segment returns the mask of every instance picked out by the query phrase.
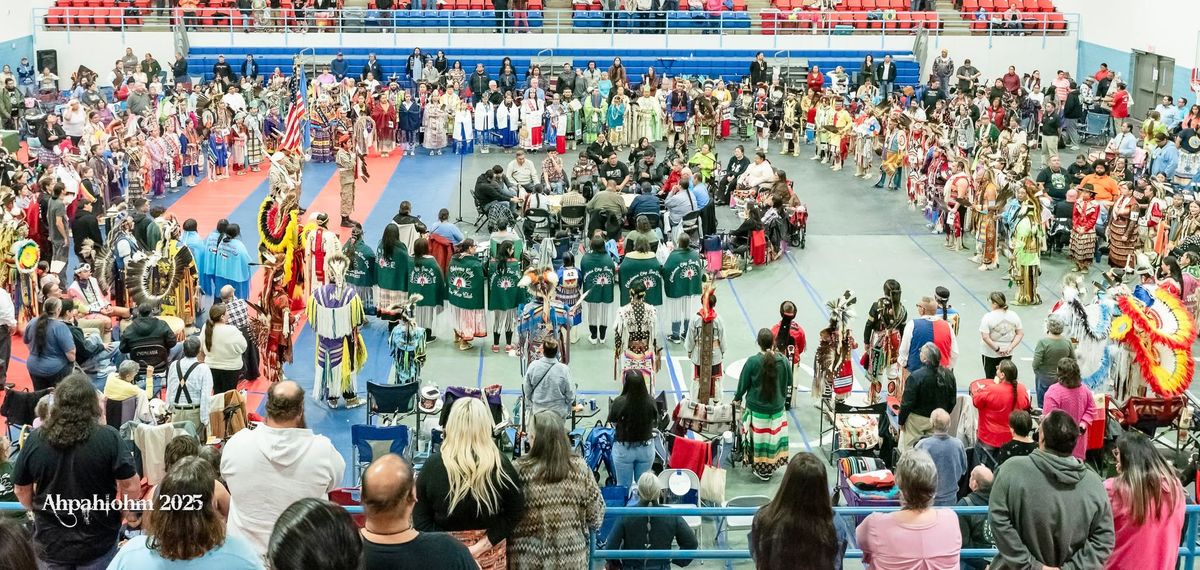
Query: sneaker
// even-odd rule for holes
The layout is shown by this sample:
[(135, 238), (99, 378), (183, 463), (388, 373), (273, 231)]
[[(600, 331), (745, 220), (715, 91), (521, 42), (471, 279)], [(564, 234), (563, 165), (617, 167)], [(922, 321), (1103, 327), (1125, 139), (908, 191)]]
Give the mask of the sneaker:
[(509, 344), (504, 347), (505, 352), (511, 353), (515, 352), (515, 348), (514, 345)]
[(335, 397), (331, 398), (327, 398), (327, 402), (328, 404), (331, 409), (335, 409), (338, 407), (338, 403), (339, 399)]
[(346, 401), (346, 408), (350, 409), (359, 407), (365, 404), (366, 402), (356, 396)]
[(500, 349), (499, 345), (492, 345), (491, 350), (492, 353), (499, 353)]
[(809, 159), (811, 160), (817, 160), (821, 157), (818, 155), (814, 155), (814, 156)]
[(597, 345), (599, 341), (596, 337), (589, 337), (589, 343), (593, 345)]

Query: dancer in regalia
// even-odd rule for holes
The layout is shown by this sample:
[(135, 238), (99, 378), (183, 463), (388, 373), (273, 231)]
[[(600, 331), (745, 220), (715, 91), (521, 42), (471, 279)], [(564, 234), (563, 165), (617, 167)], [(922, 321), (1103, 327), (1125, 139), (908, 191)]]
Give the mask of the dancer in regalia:
[(642, 283), (638, 282), (628, 289), (629, 303), (619, 310), (616, 322), (614, 356), (614, 376), (619, 382), (624, 376), (626, 370), (636, 370), (641, 372), (646, 381), (649, 392), (654, 394), (654, 379), (661, 364), (662, 347), (658, 345), (657, 315), (654, 307), (645, 302), (647, 291)]
[(709, 281), (704, 286), (704, 290), (700, 297), (700, 307), (689, 323), (686, 335), (686, 347), (693, 366), (693, 382), (691, 393), (696, 402), (706, 404), (721, 398), (721, 380), (724, 374), (723, 367), (723, 357), (727, 347), (723, 323), (716, 311), (717, 300), (715, 296), (715, 289)]
[(259, 337), (255, 339), (260, 352), (261, 371), (264, 378), (273, 383), (286, 379), (283, 370), (284, 363), (292, 363), (294, 318), (291, 309), (291, 298), (286, 289), (283, 278), (284, 274), (282, 261), (268, 252), (263, 252), (261, 258), (263, 262), (263, 286), (256, 309), (262, 326), (258, 327)]
[(677, 241), (677, 247), (670, 253), (662, 270), (665, 287), (666, 300), (664, 308), (666, 321), (670, 322), (670, 341), (677, 344), (683, 342), (689, 320), (699, 306), (699, 299), (702, 289), (705, 265), (698, 251), (690, 248), (690, 237), (686, 234), (681, 234)]
[(433, 330), (437, 316), (442, 312), (447, 294), (446, 280), (437, 261), (430, 253), (428, 238), (417, 238), (414, 244), (408, 283), (408, 293), (413, 296), (420, 295), (420, 299), (415, 302), (415, 323), (425, 329), (427, 343), (436, 340)]
[(488, 296), (487, 306), (492, 318), (492, 333), (493, 343), (491, 349), (493, 353), (498, 353), (500, 349), (499, 340), (502, 331), (505, 338), (504, 351), (514, 352), (513, 337), (516, 326), (517, 308), (525, 302), (525, 290), (518, 285), (522, 277), (520, 262), (516, 260), (513, 253), (514, 245), (512, 241), (504, 241), (499, 244), (494, 257), (488, 264), (486, 268)]
[(363, 231), (361, 225), (355, 224), (351, 231), (351, 237), (343, 247), (343, 253), (351, 260), (347, 273), (347, 283), (354, 287), (363, 301), (365, 311), (367, 315), (376, 315), (376, 306), (374, 300), (374, 290), (377, 283), (376, 272), (376, 259), (375, 254), (372, 250), (363, 240)]
[(895, 279), (887, 279), (883, 285), (883, 296), (873, 303), (870, 309), (864, 326), (863, 345), (870, 348), (863, 356), (865, 369), (872, 382), (867, 401), (874, 402), (882, 388), (882, 380), (889, 377), (900, 377), (897, 362), (901, 336), (907, 321), (907, 312), (901, 300), (901, 286)]
[(399, 227), (395, 224), (388, 224), (384, 229), (383, 234), (376, 250), (376, 297), (375, 302), (380, 318), (388, 322), (389, 330), (394, 327), (400, 318), (401, 308), (406, 304), (412, 260), (407, 247), (399, 236)]
[(307, 318), (316, 335), (316, 374), (314, 378), (313, 395), (318, 401), (326, 400), (331, 408), (336, 407), (340, 398), (344, 399), (347, 408), (354, 408), (365, 403), (357, 397), (357, 376), (367, 359), (366, 347), (360, 331), (366, 320), (362, 302), (354, 288), (345, 284), (345, 274), (350, 260), (336, 250), (326, 257), (326, 272), (329, 276), (329, 282), (314, 289), (308, 301)]
[(517, 350), (523, 376), (529, 364), (543, 355), (542, 348), (546, 339), (554, 339), (559, 346), (558, 360), (564, 364), (569, 364), (570, 358), (568, 326), (578, 309), (578, 302), (568, 307), (558, 302), (556, 293), (558, 282), (558, 276), (553, 262), (556, 249), (552, 238), (545, 238), (539, 246), (537, 260), (525, 271), (517, 286), (524, 288), (524, 295), (529, 300), (520, 307), (517, 320), (519, 337)]
[(483, 263), (475, 251), (474, 241), (468, 238), (458, 245), (449, 265), (447, 279), (447, 291), (453, 317), (456, 346), (460, 350), (470, 350), (474, 339), (487, 337), (486, 315), (484, 309), (485, 287), (486, 276)]
[(322, 212), (314, 212), (311, 219), (316, 223), (305, 231), (304, 242), (304, 263), (305, 273), (304, 280), (306, 295), (311, 295), (311, 292), (327, 283), (327, 277), (325, 270), (328, 266), (325, 259), (336, 252), (341, 252), (342, 245), (336, 233), (328, 229), (329, 216)]
[(615, 290), (617, 279), (615, 263), (612, 256), (606, 251), (604, 239), (594, 236), (590, 243), (589, 252), (583, 256), (580, 266), (582, 273), (582, 286), (587, 295), (584, 305), (589, 333), (589, 343), (594, 344), (605, 342), (607, 330), (615, 321)]

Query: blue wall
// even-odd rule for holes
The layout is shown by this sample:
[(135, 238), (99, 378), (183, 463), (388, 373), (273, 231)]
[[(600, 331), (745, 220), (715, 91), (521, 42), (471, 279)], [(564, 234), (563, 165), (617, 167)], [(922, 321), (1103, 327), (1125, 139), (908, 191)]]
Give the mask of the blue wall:
[[(1079, 78), (1089, 76), (1095, 73), (1101, 63), (1107, 63), (1110, 69), (1119, 74), (1127, 83), (1132, 77), (1133, 56), (1132, 52), (1119, 50), (1080, 40), (1079, 45), (1078, 67), (1075, 77)], [(1197, 94), (1190, 91), (1191, 68), (1176, 66), (1173, 76), (1173, 84), (1172, 93), (1174, 97), (1185, 97), (1190, 102), (1196, 102)], [(1136, 108), (1144, 109), (1149, 102), (1143, 101), (1135, 101)], [(1044, 69), (1042, 73), (1043, 80), (1050, 76)], [(1172, 54), (1163, 54), (1169, 57)]]
[(32, 34), (0, 42), (0, 65), (6, 64), (10, 65), (14, 72), (22, 57), (28, 57), (31, 62), (34, 61), (34, 42)]

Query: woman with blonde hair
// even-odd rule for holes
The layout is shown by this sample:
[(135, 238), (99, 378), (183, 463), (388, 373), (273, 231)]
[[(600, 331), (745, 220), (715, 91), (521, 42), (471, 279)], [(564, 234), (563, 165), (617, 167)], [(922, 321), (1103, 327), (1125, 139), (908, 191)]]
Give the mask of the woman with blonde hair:
[(504, 570), (507, 566), (506, 541), (521, 519), (525, 509), (524, 495), (518, 483), (519, 475), (507, 458), (502, 456), (492, 437), (493, 419), (485, 403), (479, 398), (461, 398), (454, 403), (445, 426), (445, 438), (440, 451), (426, 462), (417, 481), (417, 501), (413, 514), (413, 522), (417, 530), (428, 532), (449, 532), (466, 545), (482, 570)]
[(515, 464), (525, 492), (526, 512), (513, 532), (509, 551), (511, 568), (584, 568), (588, 566), (588, 536), (599, 529), (604, 516), (604, 502), (595, 479), (581, 456), (573, 453), (561, 416), (552, 411), (541, 411), (532, 416), (532, 449)]
[(1174, 568), (1178, 557), (1177, 546), (1184, 524), (1184, 492), (1174, 470), (1154, 446), (1152, 441), (1140, 432), (1130, 431), (1118, 438), (1115, 453), (1117, 476), (1105, 480), (1105, 487), (1112, 505), (1115, 545), (1105, 569), (1138, 568), (1148, 570), (1168, 570)]

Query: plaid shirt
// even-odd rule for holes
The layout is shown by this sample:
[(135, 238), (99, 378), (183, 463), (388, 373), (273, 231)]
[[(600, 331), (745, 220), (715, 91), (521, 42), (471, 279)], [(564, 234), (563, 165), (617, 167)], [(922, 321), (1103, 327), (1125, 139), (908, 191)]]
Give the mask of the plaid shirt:
[(249, 313), (248, 306), (245, 300), (237, 298), (232, 298), (224, 301), (227, 310), (226, 317), (226, 323), (231, 325), (241, 330), (246, 330), (249, 323)]

